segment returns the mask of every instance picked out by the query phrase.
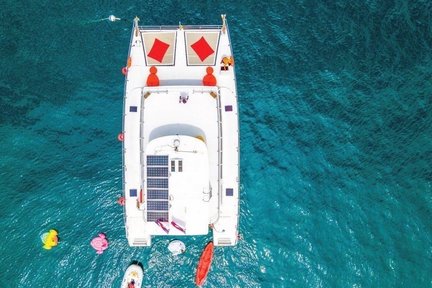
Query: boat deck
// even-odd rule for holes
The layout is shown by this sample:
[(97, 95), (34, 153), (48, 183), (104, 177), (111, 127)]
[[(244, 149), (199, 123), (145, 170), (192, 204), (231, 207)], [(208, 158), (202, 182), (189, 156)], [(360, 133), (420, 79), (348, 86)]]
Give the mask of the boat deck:
[[(222, 70), (222, 58), (232, 56), (229, 36), (225, 26), (143, 27), (135, 24), (132, 34), (125, 88), (123, 133), (124, 137), (123, 148), (126, 233), (130, 246), (150, 246), (152, 235), (198, 235), (207, 234), (209, 225), (213, 228), (214, 245), (235, 245), (237, 241), (238, 227), (239, 172), (238, 112), (234, 68), (231, 64), (227, 70)], [(203, 86), (203, 79), (207, 72), (207, 67), (212, 67), (216, 82), (215, 86)], [(149, 87), (150, 67), (157, 67), (158, 85)], [(160, 167), (149, 162), (149, 155), (155, 159), (168, 159)]]

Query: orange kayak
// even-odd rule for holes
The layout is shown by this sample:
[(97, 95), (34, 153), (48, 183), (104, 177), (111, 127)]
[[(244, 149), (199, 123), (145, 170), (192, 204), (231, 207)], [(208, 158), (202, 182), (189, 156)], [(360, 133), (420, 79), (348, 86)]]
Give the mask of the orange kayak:
[(213, 242), (209, 242), (204, 249), (201, 255), (197, 268), (196, 276), (195, 281), (196, 285), (200, 286), (203, 285), (206, 280), (206, 278), (211, 266), (213, 255), (213, 249), (214, 247)]

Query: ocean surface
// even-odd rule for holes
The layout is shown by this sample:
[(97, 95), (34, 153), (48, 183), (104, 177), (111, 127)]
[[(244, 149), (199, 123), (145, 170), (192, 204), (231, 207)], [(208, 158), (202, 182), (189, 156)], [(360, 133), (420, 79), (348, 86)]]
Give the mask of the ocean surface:
[[(220, 24), (220, 13), (227, 14), (236, 62), (241, 126), (241, 242), (234, 248), (218, 248), (205, 287), (432, 287), (432, 2), (400, 0), (330, 1), (287, 0), (261, 1), (77, 1), (21, 1), (1, 0), (0, 8), (0, 287), (119, 287), (125, 268), (134, 260), (141, 261), (145, 270), (144, 287), (194, 287), (194, 275), (200, 252), (212, 235), (183, 239), (187, 246), (187, 253), (173, 258), (166, 249), (171, 238), (154, 238), (152, 248), (131, 248), (126, 243), (122, 209), (116, 202), (122, 191), (121, 145), (116, 138), (122, 127), (123, 77), (120, 70), (126, 63), (133, 17), (139, 15), (142, 24)], [(40, 235), (52, 228), (59, 230), (60, 245), (49, 251), (42, 249)], [(111, 245), (102, 255), (97, 255), (88, 243), (100, 232), (106, 233)], [(105, 19), (112, 14), (125, 20), (112, 23)]]

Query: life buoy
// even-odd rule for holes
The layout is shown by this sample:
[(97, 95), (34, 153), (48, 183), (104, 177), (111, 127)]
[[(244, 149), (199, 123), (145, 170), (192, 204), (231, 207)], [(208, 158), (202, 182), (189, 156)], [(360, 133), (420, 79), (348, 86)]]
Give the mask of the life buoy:
[(123, 142), (124, 140), (124, 135), (122, 132), (118, 134), (118, 137), (117, 137), (120, 142)]
[(123, 197), (119, 197), (117, 201), (117, 202), (120, 206), (124, 206), (125, 204), (125, 198)]
[(126, 76), (128, 71), (128, 68), (127, 67), (123, 67), (122, 70), (122, 74)]

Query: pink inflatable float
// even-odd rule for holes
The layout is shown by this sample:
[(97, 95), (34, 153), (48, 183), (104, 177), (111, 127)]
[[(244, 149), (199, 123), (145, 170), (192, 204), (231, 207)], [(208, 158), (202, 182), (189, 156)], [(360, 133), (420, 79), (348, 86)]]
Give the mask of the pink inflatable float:
[(98, 237), (93, 238), (90, 244), (95, 249), (97, 254), (102, 254), (104, 250), (106, 250), (108, 247), (108, 242), (105, 235), (101, 233), (97, 236)]

